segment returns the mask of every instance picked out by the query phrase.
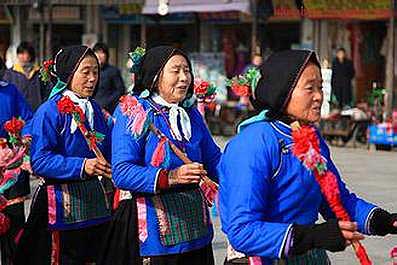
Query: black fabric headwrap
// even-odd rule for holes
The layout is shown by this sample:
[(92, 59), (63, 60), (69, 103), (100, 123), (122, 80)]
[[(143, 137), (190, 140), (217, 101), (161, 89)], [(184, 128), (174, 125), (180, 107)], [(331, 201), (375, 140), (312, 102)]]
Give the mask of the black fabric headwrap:
[(184, 57), (188, 63), (192, 79), (192, 81), (188, 89), (187, 93), (186, 98), (190, 98), (193, 94), (193, 76), (191, 63), (188, 57), (182, 50), (168, 46), (158, 46), (147, 51), (144, 56), (142, 62), (140, 69), (136, 75), (136, 79), (133, 91), (134, 95), (138, 95), (146, 89), (151, 93), (157, 89), (157, 83), (159, 80), (160, 74), (163, 69), (165, 65), (172, 56), (176, 55), (180, 55)]
[(269, 110), (270, 118), (280, 117), (283, 113), (300, 76), (308, 63), (313, 62), (321, 68), (314, 52), (305, 50), (285, 50), (287, 51), (277, 52), (271, 55), (260, 67), (261, 77), (258, 82), (254, 95), (251, 99), (251, 101), (256, 110), (261, 111), (265, 109)]
[[(53, 71), (53, 82), (51, 82), (55, 84), (52, 88), (49, 98), (52, 98), (56, 95), (60, 93), (69, 86), (75, 72), (78, 68), (81, 62), (85, 56), (89, 55), (95, 58), (97, 64), (99, 69), (99, 62), (94, 52), (89, 47), (81, 45), (74, 46), (70, 46), (60, 49), (56, 55), (54, 60), (55, 64)], [(98, 79), (99, 81), (100, 76), (98, 70)], [(99, 82), (97, 83), (95, 90), (97, 89)]]
[(57, 77), (63, 82), (69, 84), (75, 72), (79, 66), (84, 57), (88, 54), (93, 56), (96, 60), (99, 66), (99, 63), (95, 54), (89, 47), (81, 45), (76, 45), (74, 46), (70, 46), (63, 48), (59, 50), (55, 57), (55, 66), (54, 71)]

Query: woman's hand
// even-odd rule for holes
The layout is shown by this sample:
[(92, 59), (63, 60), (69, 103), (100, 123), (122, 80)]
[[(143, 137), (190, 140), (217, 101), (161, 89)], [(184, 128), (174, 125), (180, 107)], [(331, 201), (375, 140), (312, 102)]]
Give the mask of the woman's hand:
[(357, 223), (348, 221), (339, 221), (338, 224), (340, 229), (343, 236), (346, 240), (346, 245), (351, 245), (352, 243), (352, 241), (357, 241), (362, 240), (365, 238), (363, 234), (362, 234), (357, 231), (358, 229)]
[(186, 164), (179, 167), (169, 172), (169, 177), (168, 182), (170, 186), (177, 185), (192, 184), (196, 184), (200, 182), (200, 176), (205, 175), (207, 175), (207, 173), (204, 169), (203, 165), (199, 163), (189, 163), (191, 164)]
[(107, 176), (107, 177), (111, 176), (111, 167), (109, 163), (101, 159), (95, 158), (91, 159), (85, 159), (84, 170), (86, 174), (86, 175), (91, 176)]

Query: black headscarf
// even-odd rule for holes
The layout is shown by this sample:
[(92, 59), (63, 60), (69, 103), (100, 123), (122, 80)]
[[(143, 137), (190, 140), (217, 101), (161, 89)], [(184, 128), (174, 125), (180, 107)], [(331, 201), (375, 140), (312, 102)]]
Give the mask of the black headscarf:
[(136, 79), (134, 87), (133, 92), (138, 95), (143, 91), (147, 89), (151, 93), (157, 90), (157, 83), (159, 80), (160, 74), (163, 69), (165, 65), (171, 57), (175, 55), (179, 55), (183, 56), (186, 60), (188, 64), (191, 73), (192, 81), (188, 89), (187, 93), (186, 98), (190, 98), (193, 94), (193, 76), (191, 63), (187, 55), (180, 49), (169, 46), (158, 46), (147, 51), (143, 57), (141, 66), (136, 74)]
[[(99, 67), (99, 62), (92, 49), (86, 46), (82, 45), (76, 45), (74, 46), (68, 46), (59, 50), (55, 56), (55, 65), (53, 71), (57, 79), (69, 86), (75, 72), (86, 55), (92, 56), (96, 61)], [(61, 84), (58, 80), (54, 80), (55, 85), (51, 93), (50, 98), (61, 91), (67, 87)]]
[(94, 52), (89, 47), (82, 45), (77, 45), (73, 46), (69, 46), (59, 50), (55, 57), (55, 73), (60, 80), (65, 83), (69, 83), (78, 67), (81, 62), (86, 55), (92, 55), (96, 60), (98, 62)]
[(282, 116), (285, 110), (286, 106), (290, 99), (292, 92), (296, 85), (299, 78), (307, 64), (310, 62), (314, 63), (321, 68), (314, 51), (300, 50), (285, 50), (287, 51), (277, 52), (273, 54), (261, 65), (260, 70), (261, 76), (256, 87), (254, 95), (251, 99), (251, 101), (256, 110), (261, 111), (265, 109), (269, 110), (268, 117), (271, 118), (278, 118)]

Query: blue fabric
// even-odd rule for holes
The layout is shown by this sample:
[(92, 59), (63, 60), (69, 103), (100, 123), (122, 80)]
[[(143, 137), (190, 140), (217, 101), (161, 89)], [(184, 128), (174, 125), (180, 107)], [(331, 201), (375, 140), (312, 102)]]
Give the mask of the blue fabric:
[[(84, 137), (78, 129), (74, 134), (70, 134), (70, 126), (72, 119), (71, 115), (58, 113), (57, 102), (62, 96), (57, 94), (53, 99), (50, 99), (40, 106), (33, 118), (32, 123), (32, 134), (31, 157), (32, 169), (36, 174), (45, 178), (52, 178), (64, 180), (81, 180), (82, 166), (85, 158), (95, 158), (94, 154), (89, 148)], [(105, 135), (105, 139), (97, 145), (107, 160), (110, 161), (111, 141), (111, 137), (110, 130), (105, 121), (100, 108), (93, 100), (92, 102), (94, 113), (94, 126), (96, 131)], [(88, 122), (85, 127), (89, 128)]]
[(31, 108), (26, 101), (23, 96), (14, 85), (5, 82), (0, 80), (0, 137), (3, 137), (7, 138), (8, 136), (6, 132), (3, 127), (6, 121), (10, 120), (13, 117), (20, 117), (26, 122), (25, 127), (22, 132), (23, 135), (29, 133), (29, 126), (30, 128), (29, 122), (33, 116)]
[[(133, 137), (131, 132), (127, 128), (128, 118), (122, 114), (119, 107), (117, 107), (115, 113), (116, 120), (112, 136), (113, 140), (112, 145), (112, 162), (113, 178), (117, 187), (137, 193), (148, 193), (148, 197), (156, 192), (156, 177), (161, 168), (154, 167), (150, 164), (152, 155), (156, 147), (159, 140), (153, 133), (149, 132), (138, 140)], [(220, 150), (213, 140), (206, 126), (202, 117), (196, 108), (192, 108), (187, 110), (189, 116), (191, 120), (192, 130), (192, 136), (189, 142), (176, 142), (176, 144), (184, 147), (189, 158), (193, 161), (203, 163), (210, 177), (217, 180), (217, 175), (216, 168), (221, 155)], [(146, 256), (173, 254), (180, 253), (203, 247), (211, 242), (213, 235), (211, 226), (208, 236), (190, 242), (186, 242), (170, 247), (165, 247), (161, 244), (158, 231), (158, 222), (154, 206), (146, 199), (147, 209), (148, 239), (141, 245), (141, 255)], [(155, 115), (151, 112), (152, 117), (155, 126), (159, 129), (170, 139), (172, 139), (170, 131), (164, 118), (160, 115)], [(174, 169), (184, 164), (172, 151), (169, 166), (165, 169)], [(148, 101), (143, 99), (139, 99), (145, 109), (151, 108)]]
[[(66, 183), (71, 180), (81, 180), (83, 176), (84, 159), (95, 158), (95, 154), (90, 149), (80, 130), (76, 130), (72, 135), (70, 131), (70, 127), (72, 119), (71, 115), (58, 113), (57, 104), (62, 95), (56, 95), (54, 98), (50, 99), (41, 105), (33, 117), (32, 122), (31, 164), (33, 172), (37, 175), (49, 180), (56, 179), (60, 183)], [(94, 130), (105, 135), (104, 139), (98, 146), (109, 163), (111, 156), (111, 136), (110, 129), (107, 125), (100, 108), (93, 100), (92, 102), (94, 113)], [(72, 225), (67, 228), (79, 228), (87, 225), (79, 223), (75, 227)], [(97, 220), (96, 224), (104, 221), (102, 220)], [(88, 122), (85, 127), (89, 128)], [(94, 224), (90, 221), (86, 223)], [(56, 207), (62, 207), (60, 204)]]
[[(219, 164), (220, 190), (220, 209), (222, 229), (226, 234), (231, 244), (236, 250), (252, 256), (260, 256), (265, 264), (270, 264), (274, 260), (282, 257), (286, 236), (290, 230), (293, 223), (300, 224), (313, 224), (317, 221), (319, 212), (327, 219), (334, 217), (322, 195), (319, 186), (311, 172), (304, 167), (291, 151), (292, 142), (291, 129), (288, 125), (278, 121), (259, 121), (251, 124), (229, 142)], [(329, 169), (338, 176), (342, 200), (344, 205), (354, 221), (358, 222), (359, 230), (364, 233), (368, 233), (368, 221), (370, 213), (376, 206), (362, 200), (348, 191), (331, 159), (329, 150), (325, 142), (321, 139), (321, 151), (327, 162)]]

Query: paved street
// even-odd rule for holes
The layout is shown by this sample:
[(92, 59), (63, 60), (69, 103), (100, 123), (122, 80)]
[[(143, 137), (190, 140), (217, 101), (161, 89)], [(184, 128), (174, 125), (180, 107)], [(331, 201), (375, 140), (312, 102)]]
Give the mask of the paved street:
[[(347, 184), (351, 190), (370, 201), (375, 202), (382, 207), (391, 211), (397, 211), (397, 152), (390, 152), (368, 151), (364, 149), (340, 148), (332, 148), (334, 160)], [(388, 257), (390, 249), (397, 244), (397, 236), (389, 236), (385, 238), (367, 237), (363, 242), (372, 260), (374, 265), (387, 264), (391, 264)], [(351, 248), (348, 248), (346, 252), (335, 254), (330, 254), (333, 264), (342, 265), (353, 265), (358, 263)], [(225, 248), (224, 237), (221, 233), (218, 225), (217, 228), (216, 238), (213, 245), (215, 252), (217, 265), (221, 265), (225, 255)], [(214, 224), (219, 224), (217, 219)]]

